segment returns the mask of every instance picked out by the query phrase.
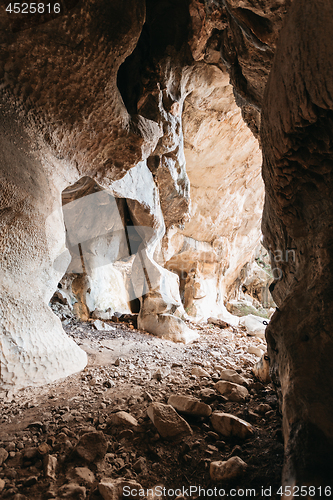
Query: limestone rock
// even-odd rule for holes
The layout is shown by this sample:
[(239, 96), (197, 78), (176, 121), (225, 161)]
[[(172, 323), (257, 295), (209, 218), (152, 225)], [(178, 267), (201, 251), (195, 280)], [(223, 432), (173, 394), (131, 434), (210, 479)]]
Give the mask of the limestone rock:
[(5, 482), (4, 480), (0, 478), (0, 493), (2, 492), (5, 486)]
[[(117, 479), (105, 478), (100, 481), (98, 486), (99, 492), (104, 500), (120, 500), (123, 498), (127, 498), (130, 500), (138, 500), (143, 497), (140, 495), (140, 490), (143, 490), (142, 486), (138, 483), (132, 480), (121, 479), (123, 478)], [(133, 491), (138, 493), (134, 495), (129, 494)]]
[(247, 465), (242, 459), (237, 456), (234, 456), (226, 461), (218, 461), (210, 463), (210, 477), (213, 482), (226, 481), (238, 478), (242, 476), (246, 469)]
[(171, 395), (168, 400), (168, 404), (174, 407), (178, 412), (190, 415), (206, 417), (210, 417), (212, 410), (210, 406), (202, 402), (198, 399), (193, 397), (180, 395)]
[(86, 461), (91, 462), (103, 459), (107, 451), (108, 444), (103, 432), (97, 431), (95, 432), (89, 432), (82, 435), (75, 449), (78, 455)]
[(56, 456), (48, 454), (44, 456), (43, 460), (43, 464), (44, 474), (46, 478), (54, 480), (56, 479), (57, 458)]
[(93, 318), (104, 321), (105, 320), (111, 320), (113, 316), (114, 312), (112, 309), (113, 308), (107, 308), (105, 311), (97, 308), (97, 309), (94, 310), (91, 315), (92, 317)]
[(0, 466), (2, 466), (2, 464), (6, 461), (8, 457), (8, 453), (4, 448), (0, 448)]
[(238, 384), (223, 380), (216, 383), (214, 387), (221, 394), (228, 398), (228, 400), (235, 402), (240, 402), (245, 400), (249, 395), (248, 390), (244, 387)]
[(108, 421), (109, 426), (110, 425), (128, 427), (135, 428), (139, 426), (138, 422), (133, 416), (128, 413), (124, 411), (119, 411), (119, 412), (112, 414)]
[(209, 324), (212, 324), (219, 327), (219, 328), (224, 329), (228, 327), (229, 325), (228, 323), (222, 320), (217, 318), (210, 317), (207, 319), (207, 323)]
[(74, 498), (79, 500), (83, 500), (86, 499), (86, 488), (75, 483), (69, 483), (71, 484), (66, 484), (59, 488), (59, 494), (61, 498)]
[[(233, 325), (238, 323), (238, 318), (233, 322), (233, 316), (226, 311), (225, 317), (219, 317), (224, 308), (225, 290), (234, 283), (238, 276), (240, 268), (250, 260), (253, 252), (260, 239), (260, 215), (263, 204), (263, 185), (260, 174), (261, 154), (257, 142), (243, 122), (240, 111), (235, 102), (233, 92), (227, 73), (214, 65), (207, 66), (202, 60), (195, 63), (188, 85), (190, 93), (184, 104), (183, 121), (187, 170), (191, 185), (192, 214), (183, 230), (170, 230), (166, 237), (164, 253), (167, 267), (184, 276), (182, 287), (186, 312), (191, 316), (204, 319), (214, 317)], [(242, 193), (242, 205), (237, 201), (238, 193)], [(239, 164), (248, 166), (242, 173), (239, 169)], [(207, 20), (207, 10), (199, 16)], [(218, 290), (221, 285), (221, 294)]]
[(171, 405), (167, 405), (160, 403), (152, 403), (148, 408), (147, 413), (160, 435), (165, 438), (178, 438), (186, 436), (191, 435), (193, 431), (187, 422), (181, 417), (178, 414), (175, 410)]
[(89, 468), (85, 467), (76, 467), (74, 470), (74, 474), (75, 478), (78, 483), (82, 483), (89, 485), (89, 486), (93, 484), (95, 480), (95, 476), (94, 474)]
[(169, 314), (150, 315), (140, 311), (138, 318), (138, 328), (143, 329), (159, 337), (176, 342), (187, 344), (197, 339), (199, 335), (196, 331), (190, 328), (179, 318)]
[(252, 314), (250, 314), (246, 316), (241, 317), (239, 323), (240, 325), (245, 327), (248, 334), (249, 335), (256, 336), (256, 337), (264, 339), (265, 337), (265, 333), (266, 327), (269, 321), (267, 319), (256, 316)]
[(192, 367), (191, 374), (201, 378), (202, 377), (210, 377), (210, 374), (205, 370), (199, 366)]
[(260, 360), (254, 365), (253, 370), (254, 375), (262, 382), (266, 384), (270, 382), (269, 364), (269, 360), (267, 352), (262, 355)]
[(256, 356), (261, 358), (263, 352), (259, 347), (253, 346), (249, 346), (247, 349), (247, 351), (248, 353), (256, 355)]
[(222, 380), (224, 380), (235, 383), (236, 384), (245, 386), (248, 385), (248, 381), (234, 370), (230, 369), (225, 369), (220, 372), (220, 376)]
[(237, 417), (230, 414), (216, 411), (212, 414), (211, 418), (211, 422), (214, 429), (221, 434), (226, 437), (231, 436), (238, 437), (243, 439), (248, 437), (252, 435), (254, 431), (252, 426), (247, 422)]
[(96, 329), (100, 331), (113, 331), (115, 328), (107, 323), (98, 319), (94, 321), (93, 324)]

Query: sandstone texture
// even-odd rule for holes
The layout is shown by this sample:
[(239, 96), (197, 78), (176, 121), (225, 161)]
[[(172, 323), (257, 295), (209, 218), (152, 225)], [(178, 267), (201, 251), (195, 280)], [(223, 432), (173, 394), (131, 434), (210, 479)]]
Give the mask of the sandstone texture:
[[(260, 383), (272, 381), (279, 395), (285, 447), (284, 485), (330, 484), (333, 449), (332, 412), (333, 405), (331, 363), (333, 351), (332, 330), (332, 170), (333, 50), (331, 41), (333, 10), (331, 1), (285, 0), (195, 0), (174, 2), (170, 0), (83, 0), (79, 3), (66, 1), (59, 15), (27, 16), (7, 13), (3, 4), (0, 8), (0, 390), (7, 399), (21, 388), (46, 385), (84, 370), (88, 360), (86, 352), (63, 331), (73, 316), (82, 322), (97, 321), (95, 332), (115, 333), (107, 322), (122, 314), (135, 314), (135, 326), (165, 340), (187, 344), (199, 340), (200, 322), (212, 318), (222, 322), (221, 337), (233, 335), (233, 327), (254, 338), (251, 351), (260, 357), (260, 346), (267, 337), (268, 353), (253, 370)], [(93, 459), (89, 454), (89, 430), (74, 447), (65, 431), (59, 439), (59, 447), (77, 451), (87, 461), (106, 455), (106, 443)], [(229, 435), (250, 425), (214, 412), (211, 421)], [(217, 382), (222, 370), (205, 366), (188, 374), (200, 381)], [(150, 417), (169, 420), (181, 418), (171, 406), (150, 408)], [(59, 491), (60, 497), (75, 495), (86, 498), (86, 487), (72, 482)], [(48, 456), (49, 449), (41, 443), (42, 449), (32, 446), (22, 454), (25, 461)], [(17, 449), (2, 449), (0, 460), (6, 463)], [(269, 255), (270, 267), (260, 248), (262, 211), (263, 244)], [(43, 466), (52, 479), (54, 465), (50, 457)], [(28, 486), (38, 481), (38, 471), (25, 478)], [(236, 379), (218, 382), (220, 388), (232, 387)], [(183, 432), (191, 434), (187, 423), (177, 420)], [(15, 470), (7, 478), (14, 481)], [(92, 387), (99, 382), (91, 377)], [(14, 486), (7, 495), (16, 494)]]

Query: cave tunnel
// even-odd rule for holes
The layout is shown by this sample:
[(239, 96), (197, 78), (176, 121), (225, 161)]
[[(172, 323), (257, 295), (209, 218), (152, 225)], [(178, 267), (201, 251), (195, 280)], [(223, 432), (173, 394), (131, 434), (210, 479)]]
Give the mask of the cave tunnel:
[(332, 117), (333, 7), (331, 1), (283, 0), (145, 0), (82, 0), (47, 4), (8, 3), (0, 8), (0, 498), (35, 500), (48, 498), (117, 499), (125, 498), (174, 499), (209, 497), (304, 498), (330, 498), (333, 478), (332, 279)]

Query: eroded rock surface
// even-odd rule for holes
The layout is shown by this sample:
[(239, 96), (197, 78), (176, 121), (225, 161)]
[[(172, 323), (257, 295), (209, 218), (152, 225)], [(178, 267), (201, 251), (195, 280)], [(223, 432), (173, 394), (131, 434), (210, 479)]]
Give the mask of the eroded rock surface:
[[(278, 309), (266, 331), (272, 378), (280, 393), (286, 450), (284, 484), (319, 484), (330, 480), (333, 446), (331, 415), (333, 406), (330, 361), (332, 357), (331, 255), (332, 204), (331, 200), (332, 124), (332, 4), (327, 0), (316, 3), (303, 0), (225, 0), (220, 3), (198, 0), (171, 2), (129, 0), (113, 2), (83, 0), (57, 17), (30, 22), (7, 15), (2, 5), (0, 13), (1, 46), (0, 51), (0, 159), (1, 163), (0, 276), (0, 384), (4, 390), (47, 383), (83, 369), (88, 357), (66, 334), (48, 304), (70, 262), (62, 194), (88, 177), (105, 199), (121, 199), (120, 220), (123, 227), (137, 227), (138, 247), (133, 253), (128, 239), (116, 236), (111, 243), (107, 233), (118, 231), (116, 224), (72, 242), (79, 252), (72, 251), (73, 263), (82, 266), (70, 283), (75, 300), (67, 305), (82, 319), (112, 311), (113, 294), (119, 293), (117, 308), (140, 297), (139, 327), (160, 336), (179, 340), (195, 333), (184, 324), (185, 311), (198, 317), (212, 316), (264, 336), (264, 322), (249, 316), (239, 322), (224, 307), (223, 300), (237, 285), (238, 274), (252, 255), (258, 241), (263, 189), (259, 171), (260, 157), (258, 145), (241, 120), (241, 115), (263, 147), (263, 174), (266, 192), (263, 222), (264, 244), (272, 253), (294, 251), (294, 259), (283, 258), (279, 264), (280, 274), (271, 287)], [(118, 257), (133, 259), (130, 293), (124, 288), (126, 270), (115, 268)], [(246, 282), (247, 291), (257, 287), (256, 280)], [(82, 228), (82, 210), (75, 222)], [(119, 283), (108, 289), (108, 282), (119, 279)], [(240, 306), (230, 301), (229, 308)]]

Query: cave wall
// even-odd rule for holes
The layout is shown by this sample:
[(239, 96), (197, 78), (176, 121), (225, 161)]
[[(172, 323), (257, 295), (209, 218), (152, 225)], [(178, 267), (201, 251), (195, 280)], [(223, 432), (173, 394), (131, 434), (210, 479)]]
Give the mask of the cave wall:
[[(284, 485), (308, 485), (323, 486), (332, 484), (332, 383), (330, 366), (332, 354), (331, 255), (331, 200), (332, 68), (332, 47), (329, 34), (332, 28), (332, 5), (330, 1), (310, 2), (303, 0), (262, 2), (242, 0), (224, 0), (220, 6), (227, 19), (226, 25), (217, 36), (223, 61), (229, 71), (236, 98), (244, 119), (261, 143), (263, 154), (263, 175), (265, 186), (265, 201), (263, 219), (264, 244), (272, 256), (272, 267), (279, 271), (271, 287), (273, 297), (278, 307), (266, 331), (272, 376), (280, 397), (285, 443), (285, 462), (283, 479)], [(214, 19), (214, 8), (207, 0), (205, 14), (201, 17), (202, 37), (209, 41), (210, 26)], [(204, 57), (208, 42), (204, 42), (199, 48)], [(202, 2), (195, 2), (198, 13)], [(276, 260), (273, 256), (278, 254), (282, 257)]]
[(192, 73), (188, 85), (189, 93), (186, 99), (183, 113), (184, 147), (187, 173), (189, 177), (191, 189), (191, 211), (190, 220), (185, 223), (182, 229), (172, 230), (165, 236), (162, 248), (166, 267), (178, 273), (185, 280), (184, 307), (191, 317), (206, 319), (210, 316), (216, 316), (233, 321), (224, 306), (230, 289), (238, 277), (243, 266), (253, 259), (254, 252), (261, 239), (261, 216), (263, 204), (264, 190), (261, 174), (261, 154), (258, 142), (243, 121), (240, 110), (236, 103), (226, 70), (215, 65), (201, 61), (194, 64)]
[[(39, 385), (82, 369), (86, 362), (86, 354), (67, 338), (48, 304), (57, 284), (69, 263), (69, 254), (65, 247), (65, 233), (61, 195), (64, 190), (86, 176), (91, 177), (103, 188), (131, 200), (132, 215), (143, 224), (154, 229), (154, 236), (144, 234), (143, 265), (150, 267), (163, 310), (180, 305), (175, 289), (176, 276), (161, 268), (153, 260), (151, 254), (156, 240), (164, 234), (164, 223), (158, 191), (146, 161), (163, 136), (163, 122), (166, 130), (174, 117), (170, 109), (166, 112), (162, 100), (163, 92), (155, 82), (154, 107), (140, 115), (128, 112), (117, 86), (118, 68), (131, 53), (139, 40), (145, 18), (145, 2), (130, 1), (110, 4), (86, 1), (54, 19), (35, 26), (13, 26), (13, 18), (9, 24), (3, 5), (0, 14), (0, 25), (3, 41), (0, 54), (1, 100), (1, 189), (2, 229), (0, 238), (1, 256), (1, 387), (7, 390), (28, 385)], [(188, 205), (186, 178), (183, 170), (178, 184), (177, 162), (181, 132), (174, 120), (160, 149), (172, 155), (166, 170), (173, 180), (171, 191), (178, 190), (170, 205), (173, 221), (183, 217)], [(174, 321), (181, 333), (183, 325), (178, 318)], [(120, 182), (131, 168), (127, 181)], [(163, 95), (169, 105), (167, 88)], [(140, 265), (137, 278), (140, 282)]]
[(333, 129), (332, 72), (333, 50), (330, 36), (333, 20), (333, 7), (331, 2), (308, 3), (302, 0), (294, 0), (280, 38), (265, 94), (262, 119), (263, 168), (266, 190), (263, 229), (266, 247), (280, 249), (283, 253), (294, 248), (296, 259), (281, 262), (281, 279), (275, 282), (273, 292), (278, 308), (267, 331), (267, 335), (273, 375), (281, 395), (286, 451), (284, 477), (287, 484), (309, 484), (322, 485), (331, 484), (332, 478), (333, 435), (332, 431), (333, 381), (330, 367), (333, 353), (332, 330), (332, 172), (332, 139)]

